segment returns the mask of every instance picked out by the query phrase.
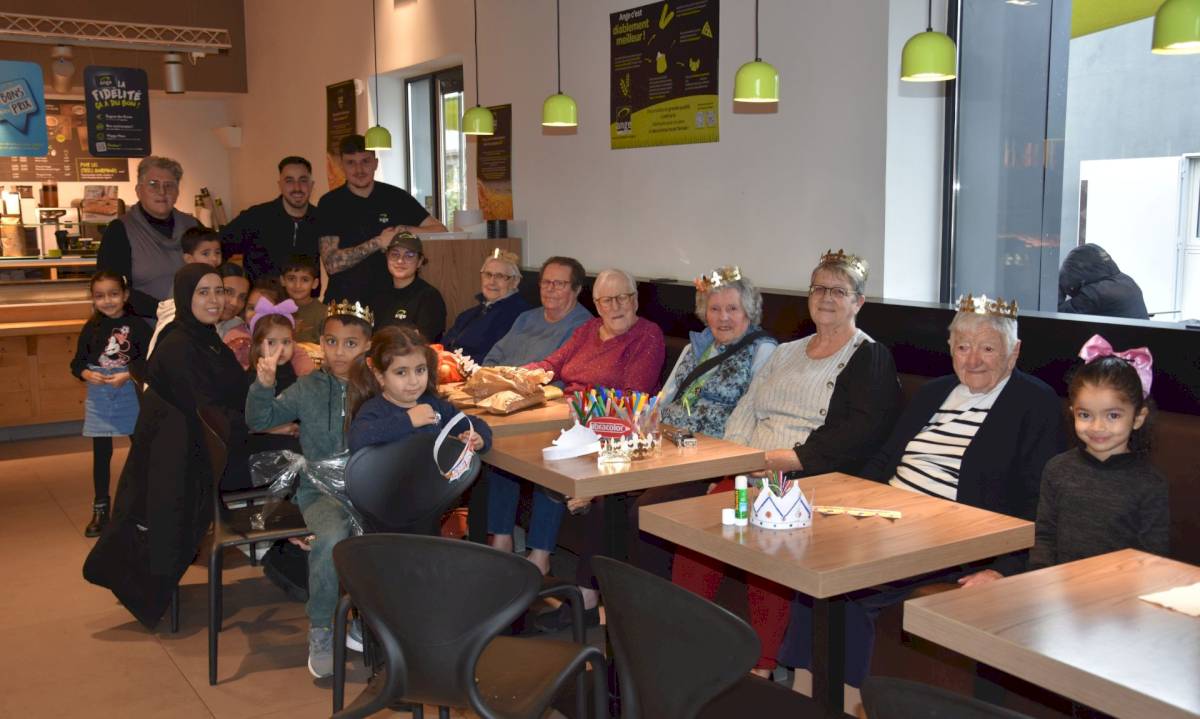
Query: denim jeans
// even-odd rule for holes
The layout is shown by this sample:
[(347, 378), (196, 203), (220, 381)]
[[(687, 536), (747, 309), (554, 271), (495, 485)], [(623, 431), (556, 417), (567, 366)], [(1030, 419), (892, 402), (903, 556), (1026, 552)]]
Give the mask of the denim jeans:
[(309, 531), (316, 537), (311, 546), (308, 558), (308, 586), (309, 598), (305, 608), (311, 627), (330, 628), (339, 596), (339, 582), (332, 558), (332, 550), (336, 544), (350, 535), (350, 525), (348, 516), (339, 502), (323, 493), (304, 477), (299, 477), (300, 485), (296, 493), (296, 501), (300, 508)]
[[(520, 479), (509, 473), (488, 466), (488, 510), (487, 514), (488, 530), (491, 534), (512, 535), (515, 524), (520, 490)], [(556, 544), (559, 530), (565, 511), (565, 504), (552, 498), (540, 488), (534, 488), (532, 514), (526, 543), (530, 548), (552, 552)]]

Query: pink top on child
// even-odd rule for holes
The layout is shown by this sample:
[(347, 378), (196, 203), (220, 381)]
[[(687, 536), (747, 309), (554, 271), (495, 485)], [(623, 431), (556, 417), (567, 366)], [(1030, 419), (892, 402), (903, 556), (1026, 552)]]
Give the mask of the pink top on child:
[(651, 392), (657, 391), (661, 371), (665, 358), (665, 344), (662, 331), (656, 324), (639, 317), (632, 327), (621, 335), (605, 340), (600, 339), (601, 318), (593, 318), (577, 328), (567, 342), (543, 361), (527, 364), (526, 367), (553, 370), (556, 381), (562, 381), (566, 392), (597, 386)]

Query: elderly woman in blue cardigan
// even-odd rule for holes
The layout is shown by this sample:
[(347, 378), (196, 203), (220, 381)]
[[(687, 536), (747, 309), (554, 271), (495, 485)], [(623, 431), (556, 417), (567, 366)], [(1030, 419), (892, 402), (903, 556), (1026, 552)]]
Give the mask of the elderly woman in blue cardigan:
[(443, 345), (448, 350), (460, 349), (477, 362), (482, 363), (495, 344), (508, 333), (520, 315), (530, 309), (530, 305), (517, 291), (521, 276), (517, 255), (497, 248), (481, 266), (481, 291), (476, 297), (480, 303), (459, 314), (452, 327), (443, 334)]

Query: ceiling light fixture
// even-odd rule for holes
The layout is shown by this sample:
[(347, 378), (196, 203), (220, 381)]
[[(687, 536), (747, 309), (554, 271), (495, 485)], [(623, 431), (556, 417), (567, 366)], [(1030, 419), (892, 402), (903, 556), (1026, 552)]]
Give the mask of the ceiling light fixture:
[(912, 82), (936, 82), (952, 80), (956, 78), (956, 60), (957, 53), (955, 43), (947, 34), (932, 31), (932, 0), (929, 0), (926, 31), (913, 36), (906, 42), (902, 50), (901, 73), (901, 80)]
[(1156, 12), (1153, 30), (1152, 53), (1164, 55), (1184, 55), (1200, 53), (1200, 0), (1166, 0)]
[(479, 83), (478, 23), (478, 0), (474, 0), (474, 38), (475, 64), (476, 106), (470, 109), (463, 115), (464, 135), (472, 135), (481, 136), (494, 134), (494, 117), (489, 109), (481, 106), (480, 102)]
[(166, 53), (164, 56), (164, 88), (166, 93), (171, 94), (181, 94), (185, 92), (185, 83), (182, 54), (178, 53)]
[(754, 35), (755, 49), (755, 60), (742, 65), (735, 74), (734, 101), (739, 102), (762, 103), (777, 103), (779, 99), (779, 76), (777, 71), (770, 63), (763, 62), (759, 54), (759, 2), (755, 0), (755, 31)]
[(365, 149), (369, 151), (388, 150), (392, 149), (392, 139), (389, 131), (379, 123), (379, 115), (380, 98), (379, 89), (379, 79), (377, 55), (377, 44), (375, 10), (375, 0), (369, 0), (371, 4), (372, 26), (372, 45), (375, 74), (375, 98), (372, 104), (375, 118), (375, 125), (369, 128), (365, 134), (364, 139)]
[(546, 99), (543, 105), (542, 125), (549, 127), (577, 127), (578, 123), (577, 115), (578, 111), (576, 101), (570, 96), (562, 93), (561, 86), (561, 26), (559, 0), (556, 0), (556, 55), (557, 77), (557, 92)]
[(71, 89), (75, 67), (72, 61), (73, 55), (71, 47), (66, 45), (57, 45), (52, 50), (51, 72), (54, 91), (58, 93), (68, 93)]

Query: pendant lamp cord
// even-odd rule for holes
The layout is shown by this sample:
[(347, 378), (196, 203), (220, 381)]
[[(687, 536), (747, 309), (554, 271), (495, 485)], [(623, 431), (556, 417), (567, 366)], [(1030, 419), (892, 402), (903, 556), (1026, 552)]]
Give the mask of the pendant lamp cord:
[(558, 94), (561, 94), (561, 35), (560, 12), (560, 0), (556, 0), (556, 56), (557, 78), (557, 88)]
[(479, 91), (479, 72), (478, 39), (478, 0), (474, 0), (474, 36), (475, 66), (476, 94), (477, 107), (481, 106)]
[(761, 58), (759, 52), (759, 0), (755, 0), (755, 58), (756, 62), (761, 61)]
[(373, 58), (375, 73), (375, 91), (376, 93), (374, 106), (375, 126), (379, 126), (378, 107), (380, 102), (378, 74), (376, 22), (375, 13), (375, 0), (371, 0), (373, 53)]
[(932, 0), (929, 0), (927, 7), (927, 32), (932, 32)]

